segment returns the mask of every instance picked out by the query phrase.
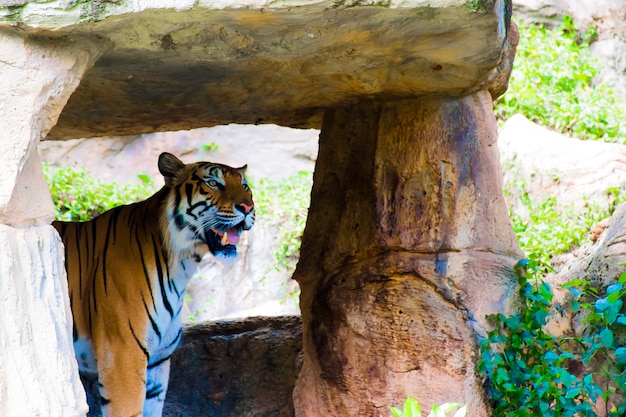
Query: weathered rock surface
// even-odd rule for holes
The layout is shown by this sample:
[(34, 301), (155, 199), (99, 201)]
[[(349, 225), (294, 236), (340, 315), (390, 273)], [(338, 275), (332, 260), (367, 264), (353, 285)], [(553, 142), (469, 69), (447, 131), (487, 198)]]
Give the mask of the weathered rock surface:
[(79, 379), (77, 366), (73, 353), (71, 329), (71, 314), (60, 239), (55, 230), (49, 225), (18, 228), (0, 224), (0, 353), (0, 415), (9, 417), (28, 416), (77, 417), (85, 414), (87, 407)]
[[(626, 146), (618, 144), (590, 141), (583, 141), (570, 138), (533, 123), (521, 115), (516, 115), (507, 121), (499, 133), (499, 144), (505, 181), (524, 180), (529, 197), (534, 201), (540, 201), (547, 196), (554, 196), (561, 205), (571, 204), (576, 208), (581, 208), (590, 201), (594, 201), (603, 209), (608, 210), (613, 201), (606, 191), (613, 188), (622, 190), (626, 188)], [(518, 198), (511, 198), (511, 205), (520, 203)], [(516, 212), (523, 212), (524, 207), (514, 206)]]
[(424, 404), (452, 401), (468, 404), (468, 416), (486, 416), (489, 412), (476, 368), (476, 334), (485, 333), (485, 314), (507, 311), (507, 302), (514, 291), (513, 266), (522, 256), (514, 236), (503, 199), (496, 130), (490, 94), (483, 92), (460, 99), (426, 98), (398, 103), (336, 109), (327, 113), (322, 129), (308, 221), (303, 238), (300, 259), (294, 277), (301, 285), (304, 361), (294, 394), (295, 408), (305, 416), (376, 416), (386, 413), (388, 404), (399, 404), (410, 394)]
[(64, 45), (44, 45), (16, 30), (0, 31), (0, 132), (2, 174), (0, 178), (0, 353), (0, 416), (36, 416), (67, 417), (85, 415), (86, 403), (78, 378), (78, 370), (73, 355), (70, 312), (61, 243), (57, 233), (48, 223), (53, 219), (54, 213), (36, 151), (37, 143), (53, 126), (63, 106), (85, 71), (97, 57), (97, 53), (89, 42), (70, 50)]
[(294, 415), (292, 392), (301, 364), (302, 333), (300, 317), (276, 317), (272, 318), (252, 318), (239, 322), (227, 322), (187, 327), (181, 347), (177, 350), (172, 360), (172, 370), (164, 415), (172, 417), (186, 416), (239, 417), (267, 416), (280, 417), (290, 417)]
[(367, 99), (389, 100), (429, 94), (462, 95), (485, 88), (502, 59), (506, 38), (508, 1), (425, 0), (359, 1), (320, 0), (304, 2), (242, 0), (235, 2), (205, 2), (170, 0), (156, 2), (144, 1), (45, 2), (11, 1), (11, 7), (0, 7), (0, 27), (17, 26), (34, 39), (51, 43), (97, 41), (103, 54), (83, 79), (48, 138), (61, 139), (167, 131), (229, 123), (272, 123), (295, 127), (319, 127), (323, 110)]

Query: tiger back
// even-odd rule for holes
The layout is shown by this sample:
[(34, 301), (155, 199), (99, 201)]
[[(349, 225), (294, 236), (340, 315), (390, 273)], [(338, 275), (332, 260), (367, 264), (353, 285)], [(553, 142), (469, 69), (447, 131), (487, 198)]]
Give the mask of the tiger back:
[(161, 416), (169, 377), (170, 357), (182, 338), (181, 314), (186, 286), (203, 256), (209, 251), (217, 258), (237, 258), (236, 247), (242, 232), (251, 228), (255, 220), (254, 202), (245, 177), (245, 167), (239, 168), (208, 162), (199, 162), (187, 165), (168, 152), (159, 156), (158, 167), (165, 180), (163, 188), (144, 201), (112, 209), (87, 222), (53, 222), (65, 245), (65, 259), (74, 324), (74, 347), (81, 374), (98, 382), (101, 409), (104, 416)]

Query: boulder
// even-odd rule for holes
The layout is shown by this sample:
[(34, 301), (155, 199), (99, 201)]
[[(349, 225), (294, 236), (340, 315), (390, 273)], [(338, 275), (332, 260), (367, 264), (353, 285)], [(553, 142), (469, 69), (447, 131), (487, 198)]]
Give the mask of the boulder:
[(292, 417), (294, 413), (292, 392), (301, 364), (302, 334), (300, 317), (285, 316), (272, 318), (257, 317), (237, 322), (220, 322), (186, 327), (182, 343), (172, 359), (172, 370), (164, 413), (165, 417), (192, 416), (233, 417), (250, 417), (262, 415), (280, 417)]
[[(522, 115), (515, 115), (506, 121), (499, 134), (499, 147), (504, 170), (504, 182), (523, 180), (529, 197), (534, 201), (540, 201), (547, 196), (554, 196), (561, 205), (572, 205), (576, 208), (582, 208), (591, 201), (596, 202), (601, 209), (609, 210), (614, 202), (606, 190), (613, 189), (622, 190), (626, 188), (626, 145), (593, 141), (583, 141), (567, 137), (531, 122)], [(524, 208), (515, 194), (509, 201), (515, 212), (523, 213)]]

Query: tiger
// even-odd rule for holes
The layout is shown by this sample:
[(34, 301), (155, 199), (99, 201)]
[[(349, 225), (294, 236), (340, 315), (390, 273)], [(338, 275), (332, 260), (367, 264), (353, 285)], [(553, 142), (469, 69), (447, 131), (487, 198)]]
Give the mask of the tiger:
[(251, 190), (245, 177), (246, 167), (236, 168), (212, 162), (184, 163), (174, 155), (164, 152), (158, 157), (158, 169), (164, 179), (164, 186), (152, 196), (143, 201), (114, 208), (86, 222), (52, 222), (65, 246), (65, 260), (73, 322), (73, 343), (80, 374), (96, 381), (102, 415), (117, 417), (144, 416), (161, 417), (167, 390), (171, 356), (182, 337), (181, 313), (186, 286), (204, 256), (209, 252), (215, 257), (228, 261), (237, 258), (237, 245), (243, 232), (251, 229), (255, 222), (255, 210)]

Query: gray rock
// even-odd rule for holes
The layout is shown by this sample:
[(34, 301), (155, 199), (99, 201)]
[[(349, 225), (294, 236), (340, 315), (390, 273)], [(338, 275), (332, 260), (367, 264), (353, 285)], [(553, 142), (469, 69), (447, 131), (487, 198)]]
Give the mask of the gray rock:
[[(533, 123), (521, 115), (516, 115), (507, 121), (500, 132), (498, 142), (502, 163), (504, 167), (504, 181), (523, 180), (526, 184), (526, 190), (533, 201), (540, 201), (547, 196), (555, 196), (561, 205), (573, 204), (575, 208), (582, 208), (590, 201), (595, 201), (602, 209), (609, 209), (611, 202), (607, 190), (611, 188), (626, 189), (626, 146), (617, 144), (594, 141), (583, 141), (570, 138)], [(519, 199), (513, 198), (510, 203), (516, 212), (523, 213), (524, 207), (518, 205)]]
[(292, 396), (293, 387), (301, 365), (302, 332), (300, 317), (278, 317), (274, 318), (254, 318), (238, 322), (225, 322), (186, 327), (182, 343), (173, 356), (169, 387), (164, 412), (164, 417), (205, 417), (238, 417), (257, 416), (290, 417), (294, 415)]

